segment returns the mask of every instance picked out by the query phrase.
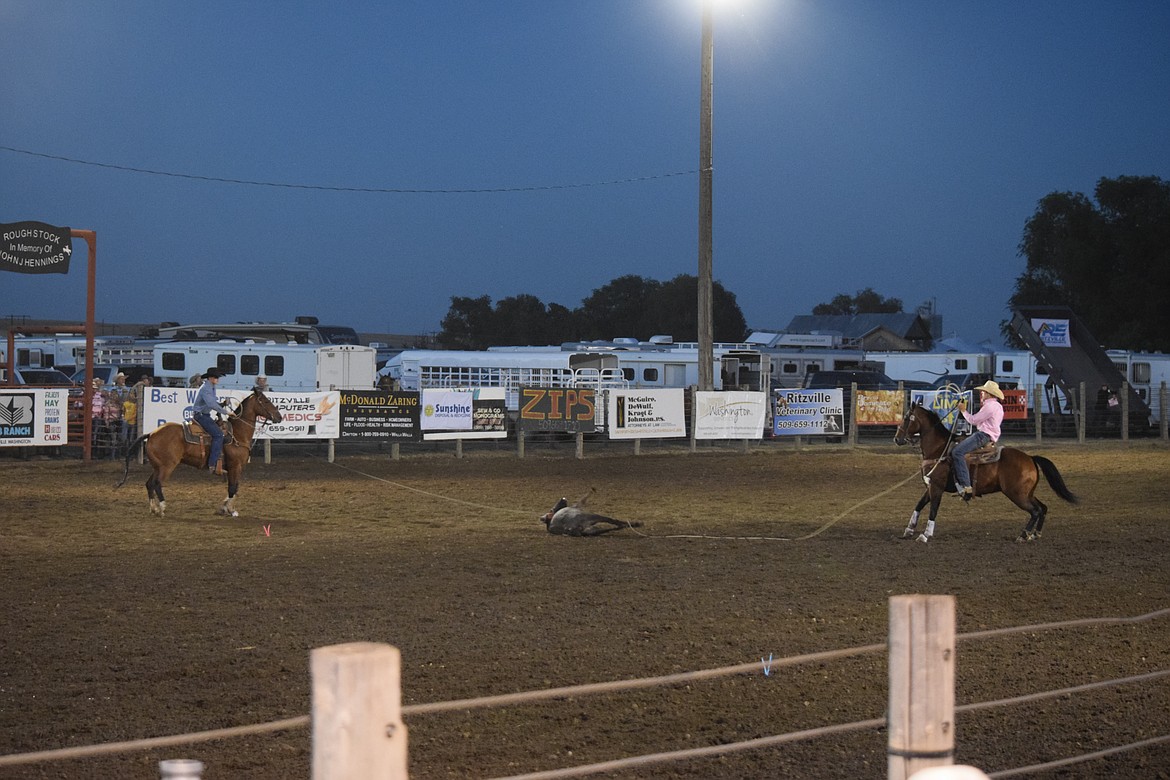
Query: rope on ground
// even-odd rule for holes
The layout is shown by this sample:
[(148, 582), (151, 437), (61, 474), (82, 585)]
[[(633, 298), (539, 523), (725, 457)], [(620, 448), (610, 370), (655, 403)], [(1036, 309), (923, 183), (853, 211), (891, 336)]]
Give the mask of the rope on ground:
[(518, 514), (531, 515), (531, 511), (527, 510), (512, 509), (497, 507), (481, 504), (427, 491), (370, 474), (339, 463), (333, 463), (338, 467), (362, 476), (388, 484), (406, 490), (431, 497), (481, 509)]
[(650, 538), (701, 539), (726, 539), (756, 541), (803, 541), (814, 537), (829, 529), (853, 511), (896, 490), (912, 480), (920, 478), (920, 474), (916, 472), (904, 480), (877, 494), (858, 502), (833, 518), (819, 528), (805, 535), (796, 537), (770, 537), (756, 536), (746, 537), (699, 535), (671, 535), (652, 537)]
[[(694, 539), (756, 541), (803, 541), (817, 536), (830, 528), (853, 511), (896, 490), (920, 475), (916, 472), (904, 480), (883, 491), (853, 505), (814, 531), (798, 537), (730, 536), (683, 534), (657, 535), (644, 533), (630, 525), (630, 529), (636, 534), (645, 538), (670, 539)], [(339, 463), (333, 463), (338, 467), (359, 475), (419, 494), (464, 505), (487, 510), (517, 514), (530, 515), (530, 510), (512, 509), (492, 506), (464, 500), (424, 490), (367, 473)]]

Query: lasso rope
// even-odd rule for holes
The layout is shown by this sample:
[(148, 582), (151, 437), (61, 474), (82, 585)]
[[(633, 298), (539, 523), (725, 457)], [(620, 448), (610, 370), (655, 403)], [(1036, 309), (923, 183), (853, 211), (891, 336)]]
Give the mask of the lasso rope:
[[(901, 487), (920, 475), (915, 473), (898, 483), (877, 494), (856, 503), (814, 531), (798, 537), (738, 536), (691, 535), (680, 534), (664, 535), (653, 535), (644, 533), (631, 525), (626, 527), (639, 536), (646, 538), (671, 539), (696, 539), (758, 541), (803, 541), (814, 537), (829, 529), (854, 510), (888, 494)], [(424, 490), (358, 470), (335, 462), (336, 466), (356, 474), (406, 490), (438, 499), (486, 510), (519, 514), (530, 515), (531, 511), (492, 506), (464, 500)]]

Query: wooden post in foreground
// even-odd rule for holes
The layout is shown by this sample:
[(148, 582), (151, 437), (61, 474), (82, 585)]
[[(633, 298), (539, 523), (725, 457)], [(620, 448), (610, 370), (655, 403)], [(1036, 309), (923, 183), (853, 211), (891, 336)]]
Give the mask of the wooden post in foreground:
[(312, 697), (312, 780), (408, 780), (407, 731), (401, 719), (400, 650), (385, 644), (358, 642), (313, 649), (311, 653)]
[(954, 739), (955, 620), (955, 601), (953, 596), (904, 595), (892, 597), (889, 602), (889, 663), (888, 780), (905, 780), (922, 768), (953, 765)]

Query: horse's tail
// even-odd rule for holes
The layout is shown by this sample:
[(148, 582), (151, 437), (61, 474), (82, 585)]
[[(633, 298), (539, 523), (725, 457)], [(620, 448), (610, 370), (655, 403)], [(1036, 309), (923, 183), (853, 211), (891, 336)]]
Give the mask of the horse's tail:
[(122, 486), (126, 481), (128, 476), (130, 461), (134, 454), (143, 444), (147, 440), (151, 434), (147, 433), (142, 435), (127, 448), (124, 464), (124, 471), (121, 480), (113, 487), (116, 489)]
[(1054, 463), (1047, 459), (1041, 456), (1033, 456), (1032, 459), (1044, 475), (1050, 486), (1056, 493), (1061, 498), (1073, 504), (1079, 503), (1078, 497), (1073, 494), (1066, 485), (1060, 473)]

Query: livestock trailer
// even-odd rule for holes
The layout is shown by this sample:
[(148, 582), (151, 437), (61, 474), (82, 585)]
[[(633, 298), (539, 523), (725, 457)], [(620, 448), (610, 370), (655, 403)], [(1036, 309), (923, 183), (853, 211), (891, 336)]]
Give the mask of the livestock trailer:
[(376, 380), (376, 350), (368, 346), (241, 342), (224, 340), (220, 341), (170, 342), (154, 347), (154, 373), (165, 385), (186, 386), (194, 375), (203, 373), (210, 367), (217, 367), (224, 375), (219, 384), (220, 388), (248, 390), (254, 385), (258, 376), (264, 375), (273, 391), (294, 392), (347, 389), (372, 389)]

